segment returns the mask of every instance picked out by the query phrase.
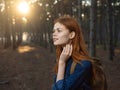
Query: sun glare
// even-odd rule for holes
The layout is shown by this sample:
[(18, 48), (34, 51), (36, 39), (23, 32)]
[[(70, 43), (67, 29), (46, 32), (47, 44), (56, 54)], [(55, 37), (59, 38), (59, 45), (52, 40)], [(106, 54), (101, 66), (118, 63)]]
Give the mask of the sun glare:
[(21, 13), (26, 14), (29, 12), (29, 6), (27, 2), (23, 1), (19, 3), (18, 8), (18, 9)]
[(27, 41), (28, 37), (28, 33), (24, 32), (23, 35), (22, 39), (24, 40), (22, 41)]

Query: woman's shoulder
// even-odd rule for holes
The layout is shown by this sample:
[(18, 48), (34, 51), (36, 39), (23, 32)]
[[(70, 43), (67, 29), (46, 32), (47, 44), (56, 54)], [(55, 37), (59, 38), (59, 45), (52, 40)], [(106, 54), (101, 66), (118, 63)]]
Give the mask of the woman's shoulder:
[(79, 64), (76, 65), (81, 66), (85, 68), (91, 67), (92, 65), (91, 61), (87, 60), (81, 60)]
[(79, 73), (83, 72), (87, 72), (92, 70), (92, 65), (91, 61), (87, 60), (81, 60), (79, 64), (78, 62), (75, 68), (75, 72), (79, 72)]
[(80, 60), (80, 63), (89, 64), (91, 64), (91, 61), (89, 60)]

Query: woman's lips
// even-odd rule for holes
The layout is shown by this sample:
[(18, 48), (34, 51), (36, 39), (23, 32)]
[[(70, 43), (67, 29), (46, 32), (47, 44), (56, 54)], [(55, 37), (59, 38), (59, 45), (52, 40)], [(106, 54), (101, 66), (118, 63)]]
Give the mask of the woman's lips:
[(56, 40), (59, 40), (57, 38), (53, 38), (54, 43)]

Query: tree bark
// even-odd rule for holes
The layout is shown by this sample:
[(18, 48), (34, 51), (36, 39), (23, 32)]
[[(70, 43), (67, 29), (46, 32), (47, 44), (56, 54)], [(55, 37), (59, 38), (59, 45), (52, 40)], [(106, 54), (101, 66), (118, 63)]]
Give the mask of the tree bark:
[(89, 41), (89, 50), (90, 56), (94, 57), (95, 55), (96, 57), (96, 15), (97, 5), (97, 1), (95, 0), (91, 0), (90, 14), (90, 31), (89, 38), (90, 36)]
[(8, 3), (9, 2), (5, 1), (5, 16), (4, 21), (5, 19), (4, 28), (5, 32), (4, 36), (5, 38), (4, 49), (5, 49), (9, 47), (11, 42), (10, 39), (10, 32), (9, 27), (8, 14)]
[(107, 24), (108, 34), (108, 38), (109, 44), (108, 42), (109, 52), (109, 59), (112, 60), (113, 60), (114, 52), (114, 43), (113, 39), (114, 35), (113, 34), (113, 17), (112, 19), (113, 15), (113, 9), (111, 4), (112, 2), (112, 0), (107, 0)]

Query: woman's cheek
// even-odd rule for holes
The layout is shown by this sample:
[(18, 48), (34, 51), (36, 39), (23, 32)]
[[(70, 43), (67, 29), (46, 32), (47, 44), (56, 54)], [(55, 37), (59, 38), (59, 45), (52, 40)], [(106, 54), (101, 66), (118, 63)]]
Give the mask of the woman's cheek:
[(59, 44), (64, 45), (62, 44), (66, 44), (70, 41), (69, 40), (68, 36), (62, 36), (59, 40)]

